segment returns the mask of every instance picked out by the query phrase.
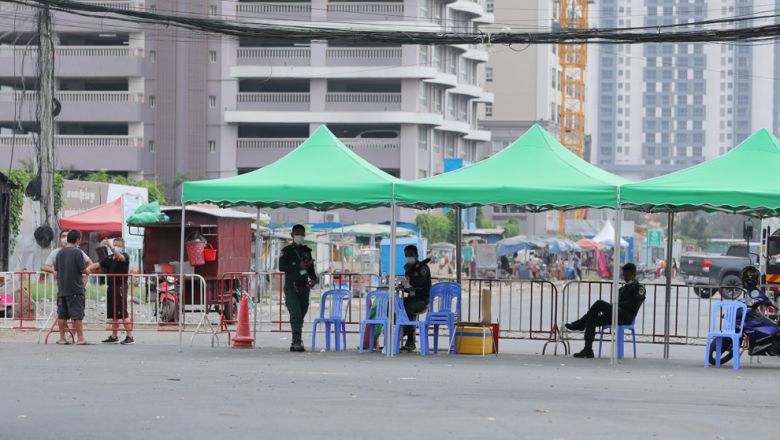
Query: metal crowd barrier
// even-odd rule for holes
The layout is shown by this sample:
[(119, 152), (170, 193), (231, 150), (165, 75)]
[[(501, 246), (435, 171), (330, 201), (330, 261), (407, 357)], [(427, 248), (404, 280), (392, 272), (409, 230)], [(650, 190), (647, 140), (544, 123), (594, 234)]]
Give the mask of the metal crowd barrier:
[[(745, 291), (741, 287), (701, 285), (687, 285), (675, 283), (671, 285), (669, 331), (671, 344), (684, 345), (703, 345), (706, 341), (706, 337), (711, 327), (711, 312), (712, 304), (722, 300), (720, 291), (726, 291), (729, 299), (742, 297)], [(581, 332), (567, 332), (562, 323), (574, 321), (586, 313), (592, 303), (599, 299), (610, 302), (612, 283), (608, 281), (570, 281), (564, 287), (563, 292), (561, 316), (559, 327), (562, 331), (564, 340), (582, 339)], [(666, 284), (662, 283), (643, 284), (646, 290), (646, 299), (636, 318), (635, 325), (637, 342), (664, 344)]]

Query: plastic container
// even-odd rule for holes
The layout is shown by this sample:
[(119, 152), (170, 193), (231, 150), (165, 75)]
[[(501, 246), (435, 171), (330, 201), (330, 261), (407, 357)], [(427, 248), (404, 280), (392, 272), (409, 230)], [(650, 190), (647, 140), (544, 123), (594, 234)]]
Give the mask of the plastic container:
[(492, 328), (490, 327), (476, 327), (465, 326), (461, 327), (457, 327), (455, 334), (455, 352), (458, 354), (470, 354), (475, 355), (490, 354), (494, 354), (493, 346), (494, 342)]
[(193, 266), (205, 265), (204, 252), (207, 242), (200, 240), (194, 240), (186, 243), (185, 246), (187, 252), (188, 258), (189, 263)]
[(210, 243), (206, 245), (208, 246), (203, 250), (203, 257), (206, 263), (207, 262), (212, 262), (216, 261), (217, 257), (217, 250), (213, 248), (213, 247)]

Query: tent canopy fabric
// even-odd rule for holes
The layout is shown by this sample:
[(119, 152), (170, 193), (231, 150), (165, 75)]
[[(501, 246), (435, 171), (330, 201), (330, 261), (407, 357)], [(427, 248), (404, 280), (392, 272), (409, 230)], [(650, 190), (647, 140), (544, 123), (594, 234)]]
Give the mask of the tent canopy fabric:
[(94, 231), (100, 231), (121, 232), (123, 225), (122, 198), (120, 197), (115, 200), (106, 204), (95, 207), (69, 217), (64, 217), (60, 219), (60, 227), (65, 230)]
[(617, 187), (627, 181), (588, 163), (564, 147), (552, 136), (538, 125), (534, 125), (531, 129), (505, 149), (489, 158), (467, 167), (436, 176), (411, 182), (401, 182), (396, 189), (396, 199), (399, 205), (421, 208), (449, 207), (467, 207), (489, 205), (507, 205), (522, 206), (529, 211), (540, 211), (552, 209), (567, 209), (580, 207), (613, 208), (617, 207)]
[[(611, 222), (612, 221), (607, 220), (600, 232), (594, 236), (591, 240), (599, 244), (610, 247), (613, 247), (615, 243), (615, 230)], [(628, 242), (621, 238), (620, 243), (620, 247), (628, 247)]]
[(728, 153), (695, 166), (662, 176), (636, 183), (632, 183), (621, 187), (621, 204), (626, 208), (651, 212), (688, 211), (700, 209), (737, 213), (759, 217), (764, 216), (772, 216), (780, 214), (780, 181), (774, 177), (780, 168), (780, 140), (765, 129), (761, 129)]
[(517, 236), (511, 237), (501, 240), (496, 243), (497, 249), (497, 256), (503, 256), (512, 255), (517, 252), (528, 249), (545, 248), (545, 243), (528, 239), (525, 235), (519, 235)]
[(543, 240), (547, 246), (550, 254), (556, 254), (564, 252), (580, 252), (582, 249), (575, 243), (566, 239), (551, 238)]
[(274, 163), (246, 174), (219, 179), (183, 183), (182, 203), (208, 202), (222, 206), (247, 205), (262, 207), (301, 207), (320, 210), (328, 210), (337, 208), (362, 209), (371, 207), (392, 205), (393, 188), (400, 180), (375, 167), (345, 146), (325, 125), (319, 127), (313, 135), (297, 148)]
[[(329, 231), (330, 235), (348, 235), (364, 237), (369, 237), (373, 236), (380, 237), (389, 237), (391, 233), (391, 228), (387, 225), (365, 223), (367, 224), (357, 224), (333, 229)], [(406, 228), (400, 227), (396, 227), (396, 232), (398, 237), (405, 237), (414, 236), (415, 232)]]
[(588, 251), (595, 250), (599, 250), (604, 249), (602, 245), (590, 239), (584, 238), (577, 241), (576, 244), (582, 249)]

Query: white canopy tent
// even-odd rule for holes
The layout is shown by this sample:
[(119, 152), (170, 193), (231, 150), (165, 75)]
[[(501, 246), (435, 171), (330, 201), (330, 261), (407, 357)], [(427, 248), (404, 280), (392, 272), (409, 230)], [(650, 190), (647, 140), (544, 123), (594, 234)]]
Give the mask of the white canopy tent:
[[(614, 247), (615, 241), (616, 233), (611, 221), (607, 220), (605, 224), (602, 228), (600, 232), (594, 236), (591, 240), (602, 245), (610, 247)], [(621, 237), (620, 242), (621, 248), (626, 248), (630, 245)]]

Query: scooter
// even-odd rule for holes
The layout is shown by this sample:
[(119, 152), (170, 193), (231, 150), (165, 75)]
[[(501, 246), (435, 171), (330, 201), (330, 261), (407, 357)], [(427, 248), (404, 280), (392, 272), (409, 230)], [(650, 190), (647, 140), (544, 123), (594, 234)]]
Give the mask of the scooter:
[[(753, 266), (743, 271), (743, 284), (747, 292), (746, 297), (742, 300), (748, 307), (739, 349), (745, 345), (743, 341), (747, 340), (747, 351), (749, 356), (780, 356), (780, 322), (778, 322), (778, 309), (775, 303), (767, 297), (764, 291), (757, 287), (758, 282), (745, 283), (745, 271), (758, 272)], [(732, 339), (723, 338), (721, 354), (721, 364), (730, 361), (733, 357)], [(712, 366), (716, 364), (716, 345), (712, 344), (709, 355), (709, 361)], [(741, 319), (741, 314), (738, 313), (736, 318), (739, 323)]]
[(158, 280), (155, 295), (158, 315), (160, 322), (164, 322), (169, 323), (176, 322), (177, 318), (178, 302), (178, 290), (176, 277), (171, 276), (167, 276)]

